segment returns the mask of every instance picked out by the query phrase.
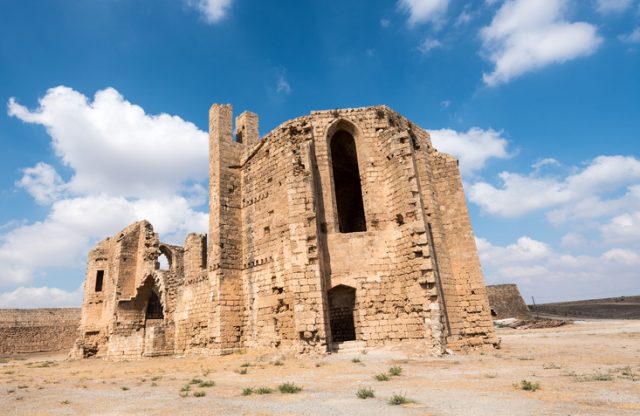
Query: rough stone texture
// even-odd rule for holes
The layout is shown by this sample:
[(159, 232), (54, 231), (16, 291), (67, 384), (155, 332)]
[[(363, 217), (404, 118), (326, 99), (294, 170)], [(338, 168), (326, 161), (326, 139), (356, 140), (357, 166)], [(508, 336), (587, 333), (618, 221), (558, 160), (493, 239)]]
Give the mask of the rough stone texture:
[(44, 308), (42, 309), (0, 309), (0, 355), (42, 352), (56, 352), (70, 349), (78, 336), (78, 327), (80, 322), (81, 310), (77, 308)]
[(516, 284), (503, 284), (499, 285), (490, 285), (486, 286), (487, 293), (492, 315), (494, 319), (517, 318), (524, 319), (530, 319), (532, 315), (522, 297)]
[[(115, 357), (183, 353), (221, 354), (252, 347), (280, 347), (302, 352), (326, 352), (337, 342), (356, 340), (370, 346), (404, 341), (422, 344), (425, 352), (442, 353), (447, 346), (457, 349), (488, 346), (496, 342), (482, 276), (456, 159), (434, 150), (428, 133), (385, 106), (315, 112), (286, 122), (259, 139), (257, 114), (246, 112), (237, 117), (234, 141), (232, 106), (216, 104), (210, 108), (210, 221), (208, 237), (191, 233), (182, 248), (161, 243), (148, 222), (139, 222), (97, 245), (89, 254), (81, 330), (74, 352), (79, 356), (98, 355)], [(162, 252), (170, 261), (170, 270), (160, 271), (157, 259)], [(157, 305), (160, 299), (162, 319), (148, 305)], [(103, 274), (103, 289), (96, 292), (96, 280)]]

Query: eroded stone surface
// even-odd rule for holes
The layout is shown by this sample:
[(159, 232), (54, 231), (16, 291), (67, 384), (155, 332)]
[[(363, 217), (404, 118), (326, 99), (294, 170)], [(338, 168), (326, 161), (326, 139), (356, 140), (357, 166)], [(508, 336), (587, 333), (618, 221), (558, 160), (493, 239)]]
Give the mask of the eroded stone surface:
[[(192, 353), (220, 354), (253, 347), (280, 347), (302, 352), (326, 352), (334, 341), (359, 340), (368, 347), (401, 341), (422, 344), (425, 352), (442, 353), (447, 346), (457, 349), (494, 345), (496, 340), (457, 163), (457, 159), (434, 150), (428, 133), (385, 106), (315, 112), (284, 123), (260, 139), (257, 115), (246, 112), (237, 117), (234, 137), (231, 106), (214, 104), (210, 111), (210, 223), (208, 235), (189, 234), (183, 247), (162, 244), (149, 222), (140, 221), (98, 244), (89, 254), (80, 335), (73, 352), (77, 356), (121, 357)], [(157, 259), (163, 253), (169, 260), (169, 270), (161, 270)]]

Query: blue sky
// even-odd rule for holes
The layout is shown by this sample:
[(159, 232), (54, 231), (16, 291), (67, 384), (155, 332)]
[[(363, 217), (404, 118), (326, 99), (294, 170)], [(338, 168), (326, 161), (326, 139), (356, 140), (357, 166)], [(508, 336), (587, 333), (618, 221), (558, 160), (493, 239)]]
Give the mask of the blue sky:
[(6, 107), (0, 114), (0, 254), (0, 307), (79, 306), (86, 254), (91, 245), (136, 220), (148, 217), (164, 240), (180, 244), (188, 231), (206, 232), (208, 107), (215, 102), (231, 102), (237, 114), (247, 109), (259, 114), (262, 135), (286, 120), (319, 109), (387, 104), (431, 132), (435, 147), (458, 156), (487, 283), (517, 282), (526, 298), (534, 296), (538, 302), (610, 296), (640, 294), (640, 42), (640, 0), (430, 0), (354, 1), (145, 0), (47, 1), (0, 2), (0, 100)]

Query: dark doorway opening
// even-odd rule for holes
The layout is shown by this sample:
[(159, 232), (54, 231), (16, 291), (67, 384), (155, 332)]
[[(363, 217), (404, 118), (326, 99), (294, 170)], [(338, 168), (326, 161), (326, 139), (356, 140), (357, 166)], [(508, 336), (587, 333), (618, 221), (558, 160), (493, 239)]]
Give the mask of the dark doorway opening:
[(340, 342), (356, 340), (354, 320), (355, 298), (355, 289), (351, 287), (343, 285), (339, 285), (329, 291), (328, 295), (330, 314), (330, 327), (333, 342), (339, 343)]
[(147, 304), (145, 319), (164, 319), (161, 301), (158, 295), (155, 291), (152, 291)]
[(332, 136), (330, 145), (333, 170), (333, 177), (339, 223), (339, 232), (344, 233), (366, 231), (366, 224), (361, 184), (355, 142), (353, 136), (346, 131), (340, 130)]

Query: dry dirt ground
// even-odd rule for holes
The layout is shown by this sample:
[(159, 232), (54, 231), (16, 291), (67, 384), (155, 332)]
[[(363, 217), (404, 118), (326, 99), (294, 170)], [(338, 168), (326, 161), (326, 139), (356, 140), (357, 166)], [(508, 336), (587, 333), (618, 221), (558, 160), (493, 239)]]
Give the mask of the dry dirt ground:
[[(532, 330), (498, 329), (503, 348), (490, 352), (439, 357), (420, 357), (406, 351), (389, 348), (312, 357), (279, 357), (274, 353), (247, 353), (220, 357), (150, 358), (126, 362), (112, 362), (96, 359), (69, 361), (63, 355), (33, 356), (0, 360), (0, 414), (5, 415), (293, 415), (520, 415), (640, 415), (640, 320), (628, 321), (588, 321), (556, 328)], [(276, 387), (286, 381), (302, 387), (302, 391), (292, 394), (280, 393)], [(386, 373), (394, 366), (401, 367), (401, 376), (389, 376), (389, 381), (377, 381), (373, 376)], [(275, 389), (274, 393), (243, 395), (243, 389), (269, 387)], [(392, 405), (387, 402), (395, 394), (403, 395), (414, 402), (401, 405)], [(364, 399), (355, 396), (360, 388), (372, 388), (376, 397)], [(523, 379), (540, 386), (536, 391), (521, 390)]]

